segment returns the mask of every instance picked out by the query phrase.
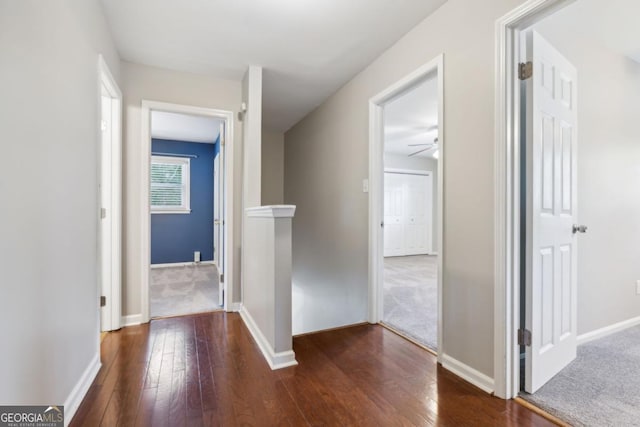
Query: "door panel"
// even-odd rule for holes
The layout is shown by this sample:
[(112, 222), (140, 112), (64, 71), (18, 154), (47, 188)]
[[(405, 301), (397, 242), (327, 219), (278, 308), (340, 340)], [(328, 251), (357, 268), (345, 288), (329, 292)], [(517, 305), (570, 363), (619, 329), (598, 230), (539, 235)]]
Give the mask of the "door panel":
[(526, 101), (527, 117), (526, 129), (527, 143), (527, 222), (526, 308), (526, 328), (531, 331), (532, 341), (526, 352), (525, 390), (532, 394), (575, 358), (577, 349), (576, 302), (577, 277), (576, 272), (577, 249), (572, 227), (575, 222), (577, 197), (576, 164), (577, 131), (576, 92), (577, 73), (575, 67), (538, 34), (533, 31), (527, 34), (527, 53), (533, 64), (533, 77), (527, 81)]
[(432, 180), (431, 175), (421, 175), (397, 173), (385, 173), (384, 208), (384, 256), (400, 256), (426, 254), (431, 252), (432, 230)]

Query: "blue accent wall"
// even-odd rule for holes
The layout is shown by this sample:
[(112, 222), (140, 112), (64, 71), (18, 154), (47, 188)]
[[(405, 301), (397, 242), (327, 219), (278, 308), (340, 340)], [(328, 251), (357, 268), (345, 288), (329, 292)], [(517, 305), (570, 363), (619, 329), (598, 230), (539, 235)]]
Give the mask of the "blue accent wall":
[(201, 251), (201, 261), (213, 260), (213, 161), (219, 150), (219, 139), (215, 144), (211, 144), (152, 139), (152, 152), (197, 155), (190, 162), (190, 182), (191, 190), (190, 194), (191, 214), (151, 214), (151, 264), (190, 262), (194, 260), (193, 251)]

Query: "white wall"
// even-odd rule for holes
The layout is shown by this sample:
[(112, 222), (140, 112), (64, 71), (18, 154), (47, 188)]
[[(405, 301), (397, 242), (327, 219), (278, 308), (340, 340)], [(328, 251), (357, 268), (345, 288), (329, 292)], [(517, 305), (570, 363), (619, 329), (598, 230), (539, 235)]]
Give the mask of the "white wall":
[[(140, 280), (142, 268), (148, 267), (141, 265), (141, 199), (141, 183), (140, 166), (147, 154), (142, 152), (140, 147), (141, 129), (141, 101), (145, 100), (165, 102), (234, 111), (239, 111), (241, 102), (241, 83), (206, 76), (166, 70), (124, 62), (122, 68), (124, 103), (124, 119), (123, 164), (124, 172), (123, 183), (124, 201), (123, 224), (124, 239), (123, 258), (123, 315), (136, 315), (141, 313), (141, 289)], [(240, 237), (242, 218), (242, 194), (240, 190), (242, 183), (242, 124), (236, 120), (234, 124), (234, 186), (237, 190), (234, 195), (234, 204), (237, 208), (234, 217), (234, 259), (240, 260)], [(239, 262), (234, 270), (234, 298), (240, 298), (240, 279)]]
[(430, 157), (409, 157), (405, 155), (390, 153), (384, 153), (384, 165), (385, 169), (389, 168), (410, 170), (427, 171), (432, 172), (432, 225), (432, 246), (434, 252), (439, 252), (438, 232), (437, 234), (439, 208), (438, 201), (438, 160)]
[(262, 205), (276, 205), (284, 203), (284, 133), (270, 131), (263, 128), (262, 133)]
[(640, 96), (640, 64), (602, 47), (598, 43), (581, 36), (579, 32), (566, 30), (581, 21), (575, 16), (575, 7), (571, 6), (537, 25), (536, 29), (578, 68), (578, 222), (588, 226), (588, 233), (578, 236), (578, 333), (583, 334), (621, 321), (640, 316), (640, 295), (636, 295), (636, 280), (640, 279), (640, 166), (640, 129), (638, 125)]
[(368, 99), (440, 54), (444, 52), (444, 133), (445, 167), (444, 316), (443, 326), (444, 353), (489, 376), (493, 377), (494, 261), (494, 97), (495, 21), (522, 2), (518, 0), (449, 0), (314, 111), (285, 134), (285, 202), (297, 205), (296, 217), (293, 223), (293, 268), (294, 296), (299, 293), (304, 301), (305, 330), (309, 331), (360, 322), (367, 320), (368, 252), (368, 197), (362, 190), (362, 180), (368, 176)]
[(0, 216), (0, 261), (2, 295), (0, 299), (0, 334), (2, 341), (0, 355), (0, 403), (5, 404), (67, 404), (70, 393), (92, 361), (99, 356), (99, 326), (97, 257), (98, 191), (99, 103), (98, 52), (104, 55), (115, 78), (119, 76), (119, 60), (97, 0), (68, 1), (0, 0), (0, 128), (2, 132), (2, 156), (0, 172), (0, 193), (2, 197)]

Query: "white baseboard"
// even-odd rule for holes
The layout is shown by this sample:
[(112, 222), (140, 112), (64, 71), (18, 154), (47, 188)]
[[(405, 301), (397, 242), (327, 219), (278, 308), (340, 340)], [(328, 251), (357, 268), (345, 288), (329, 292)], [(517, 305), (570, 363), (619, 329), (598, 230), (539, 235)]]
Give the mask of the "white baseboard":
[(640, 317), (636, 317), (630, 319), (607, 326), (584, 334), (579, 335), (577, 338), (577, 344), (579, 345), (613, 334), (634, 326), (640, 325)]
[(155, 264), (151, 264), (151, 268), (153, 269), (162, 268), (181, 267), (185, 266), (206, 265), (215, 265), (215, 261), (211, 260), (206, 260), (208, 261), (202, 261), (197, 263), (195, 262), (187, 262), (173, 263)]
[(121, 327), (125, 327), (129, 326), (140, 325), (142, 322), (142, 315), (140, 314), (137, 314), (133, 315), (128, 315), (122, 316), (120, 324), (121, 324)]
[(69, 425), (73, 417), (78, 409), (89, 389), (92, 383), (96, 377), (101, 366), (100, 355), (99, 351), (92, 359), (77, 383), (76, 384), (67, 398), (64, 403), (65, 418), (64, 423), (65, 427)]
[(495, 385), (493, 379), (446, 354), (442, 354), (441, 357), (443, 367), (477, 387), (490, 394), (494, 392)]
[(242, 303), (238, 302), (233, 302), (235, 303), (229, 303), (227, 308), (227, 312), (240, 312), (242, 308)]
[(244, 306), (240, 310), (240, 315), (260, 349), (272, 370), (274, 370), (297, 365), (294, 352), (292, 350), (275, 353), (273, 349), (258, 327), (250, 314)]

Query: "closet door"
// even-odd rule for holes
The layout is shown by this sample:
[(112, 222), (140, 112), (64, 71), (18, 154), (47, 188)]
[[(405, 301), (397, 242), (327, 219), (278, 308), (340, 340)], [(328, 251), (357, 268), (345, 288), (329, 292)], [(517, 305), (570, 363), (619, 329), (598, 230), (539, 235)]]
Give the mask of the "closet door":
[(403, 175), (391, 173), (385, 173), (384, 186), (384, 257), (405, 255), (404, 209), (404, 182)]
[(404, 208), (405, 255), (417, 255), (426, 254), (431, 251), (431, 208), (432, 202), (431, 197), (432, 189), (431, 177), (424, 175), (404, 175), (404, 190), (405, 195), (404, 199), (405, 209)]

